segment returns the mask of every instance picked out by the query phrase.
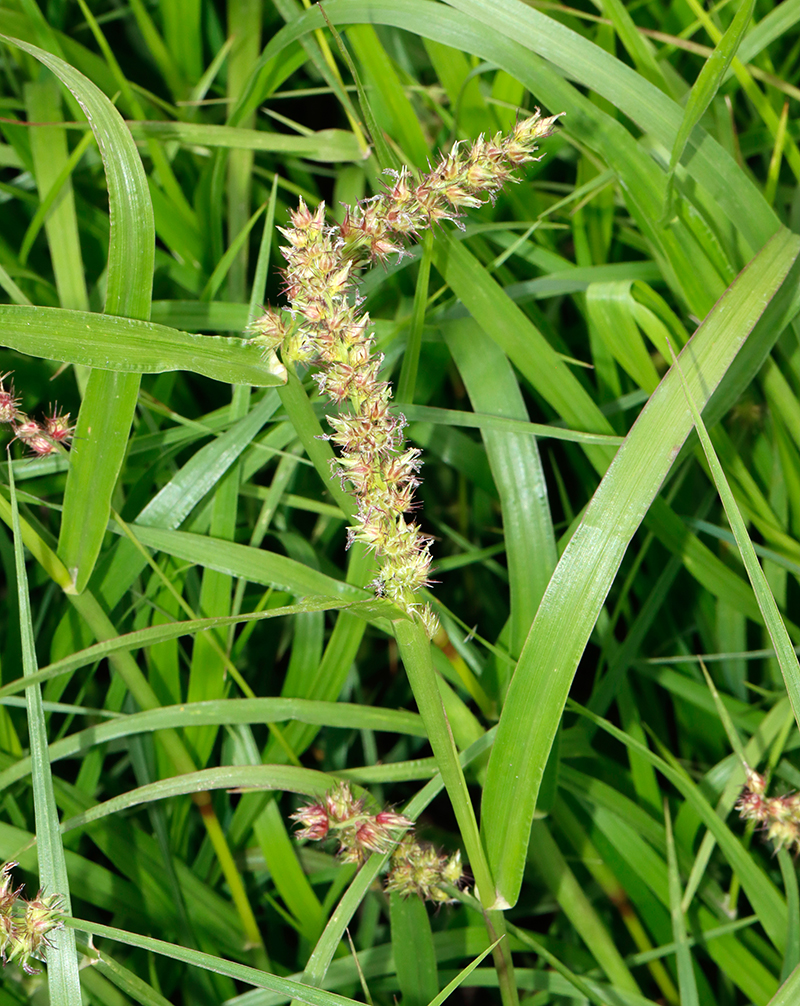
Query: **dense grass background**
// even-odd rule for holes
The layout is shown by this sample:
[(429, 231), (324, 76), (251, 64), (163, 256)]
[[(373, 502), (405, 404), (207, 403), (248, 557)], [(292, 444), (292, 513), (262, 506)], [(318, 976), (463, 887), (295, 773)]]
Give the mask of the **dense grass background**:
[[(450, 992), (453, 1003), (792, 1004), (800, 993), (800, 900), (791, 839), (779, 852), (733, 811), (749, 765), (771, 776), (770, 794), (799, 788), (800, 499), (799, 140), (800, 2), (606, 1), (572, 8), (543, 0), (328, 0), (323, 11), (288, 0), (1, 0), (0, 22), (0, 363), (32, 417), (56, 403), (78, 423), (72, 452), (31, 459), (14, 443), (0, 486), (0, 553), (5, 581), (0, 629), (0, 858), (17, 861), (29, 893), (61, 894), (67, 917), (39, 977), (11, 965), (0, 976), (0, 1003), (182, 1004), (370, 1001), (425, 1006), (500, 936), (503, 942)], [(406, 164), (419, 173), (455, 142), (507, 130), (535, 107), (565, 116), (518, 182), (454, 227), (433, 230), (405, 259), (368, 271), (360, 286), (409, 437), (425, 456), (418, 520), (436, 538), (433, 604), (443, 626), (432, 645), (387, 602), (371, 600), (372, 557), (345, 546), (349, 499), (329, 473), (323, 405), (307, 372), (289, 373), (240, 337), (263, 303), (281, 303), (280, 228), (300, 196), (341, 221), (343, 205), (381, 191), (383, 169)], [(448, 852), (461, 848), (480, 887), (439, 911), (382, 892), (379, 855), (359, 871), (336, 863), (334, 846), (297, 845), (288, 815), (340, 779), (417, 819), (417, 835)]]

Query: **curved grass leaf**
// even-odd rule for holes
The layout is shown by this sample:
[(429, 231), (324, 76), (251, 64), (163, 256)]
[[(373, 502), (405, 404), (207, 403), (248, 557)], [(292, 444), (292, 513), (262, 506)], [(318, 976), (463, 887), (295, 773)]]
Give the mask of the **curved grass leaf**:
[[(185, 703), (118, 717), (53, 742), (48, 749), (50, 762), (81, 754), (100, 744), (137, 734), (171, 728), (183, 729), (200, 726), (271, 723), (290, 721), (347, 729), (368, 729), (422, 737), (426, 736), (420, 717), (414, 713), (345, 703), (327, 702), (295, 698), (238, 698)], [(31, 773), (32, 761), (29, 757), (21, 759), (0, 773), (0, 790)]]
[(797, 1002), (800, 995), (800, 965), (798, 965), (786, 981), (781, 986), (776, 994), (769, 1002), (769, 1006), (793, 1006)]
[(331, 789), (336, 779), (324, 773), (298, 766), (268, 765), (223, 766), (186, 773), (139, 787), (108, 800), (62, 822), (61, 827), (62, 834), (137, 806), (179, 795), (208, 792), (215, 789), (236, 790), (278, 790), (296, 793), (314, 798), (321, 798)]
[[(198, 565), (298, 595), (311, 595), (340, 596), (352, 601), (365, 600), (365, 591), (344, 581), (337, 580), (289, 557), (259, 549), (198, 534), (133, 524), (131, 528), (142, 544)], [(397, 609), (388, 602), (383, 602), (387, 616), (396, 616)]]
[(0, 344), (29, 355), (126, 374), (157, 373), (179, 370), (194, 372), (225, 383), (265, 386), (285, 384), (285, 370), (274, 355), (266, 362), (259, 348), (242, 339), (196, 335), (137, 319), (35, 306), (0, 305)]
[[(144, 170), (134, 142), (118, 111), (95, 84), (61, 59), (20, 40), (3, 36), (4, 41), (19, 47), (48, 67), (72, 92), (89, 120), (102, 158), (108, 190), (110, 227), (105, 309), (106, 313), (144, 319), (149, 318), (155, 248), (153, 212)], [(84, 441), (83, 450), (74, 457), (68, 473), (59, 554), (72, 575), (77, 592), (85, 587), (97, 558), (105, 531), (111, 496), (123, 462), (139, 386), (138, 375), (94, 374), (89, 379), (76, 426), (76, 436)]]
[[(768, 582), (759, 562), (740, 511), (707, 431), (701, 415), (689, 389), (685, 386), (685, 392), (699, 438), (713, 478), (760, 609), (782, 673), (796, 722), (800, 725), (800, 663)], [(682, 370), (679, 362), (675, 367), (682, 377)]]
[(65, 925), (72, 929), (90, 933), (95, 936), (111, 939), (124, 944), (162, 955), (174, 960), (222, 974), (258, 988), (269, 990), (312, 1006), (355, 1006), (354, 1001), (338, 994), (324, 991), (250, 967), (225, 960), (212, 955), (148, 937), (142, 936), (111, 927), (78, 919), (66, 918)]
[(319, 162), (336, 162), (359, 161), (363, 159), (363, 153), (353, 133), (337, 129), (328, 129), (306, 135), (296, 136), (273, 132), (229, 126), (183, 122), (162, 122), (150, 120), (128, 122), (131, 134), (136, 138), (154, 138), (166, 141), (174, 141), (191, 146), (202, 146), (261, 151), (306, 159)]
[[(105, 640), (76, 652), (37, 671), (34, 680), (39, 683), (91, 664), (120, 651), (130, 652), (214, 628), (309, 612), (345, 609), (354, 614), (361, 614), (368, 619), (383, 616), (387, 608), (374, 600), (346, 602), (339, 598), (317, 598), (297, 604), (252, 613), (163, 623)], [(0, 699), (23, 690), (26, 686), (24, 679), (16, 679), (0, 687)]]

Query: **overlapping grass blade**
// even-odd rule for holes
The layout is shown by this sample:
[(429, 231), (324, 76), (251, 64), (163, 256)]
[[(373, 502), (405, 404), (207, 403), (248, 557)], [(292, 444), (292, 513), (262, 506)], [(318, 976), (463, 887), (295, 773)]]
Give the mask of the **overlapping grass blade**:
[(36, 306), (0, 305), (0, 343), (24, 353), (122, 374), (160, 373), (177, 370), (195, 372), (225, 383), (261, 386), (279, 385), (285, 382), (285, 371), (275, 356), (265, 359), (261, 350), (241, 339), (191, 334), (143, 320)]
[[(33, 778), (32, 783), (41, 888), (47, 896), (57, 898), (64, 912), (71, 912), (70, 887), (61, 835), (47, 750), (47, 726), (38, 684), (27, 684), (26, 697)], [(74, 932), (62, 929), (50, 932), (51, 950), (48, 967), (50, 1002), (55, 1006), (81, 1006), (81, 994)], [(11, 498), (17, 589), (21, 628), (23, 669), (26, 677), (36, 672), (37, 664), (25, 560), (12, 473)]]

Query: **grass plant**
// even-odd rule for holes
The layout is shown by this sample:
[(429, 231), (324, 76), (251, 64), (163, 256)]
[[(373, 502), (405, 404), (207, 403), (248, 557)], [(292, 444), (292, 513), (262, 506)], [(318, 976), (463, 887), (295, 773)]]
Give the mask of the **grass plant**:
[(794, 854), (800, 846), (800, 160), (797, 126), (800, 3), (605, 0), (576, 6), (520, 0), (0, 0), (0, 426), (8, 452), (0, 468), (0, 954), (0, 1005), (147, 1006), (497, 1003), (704, 1006), (792, 1006), (800, 995), (800, 899)]

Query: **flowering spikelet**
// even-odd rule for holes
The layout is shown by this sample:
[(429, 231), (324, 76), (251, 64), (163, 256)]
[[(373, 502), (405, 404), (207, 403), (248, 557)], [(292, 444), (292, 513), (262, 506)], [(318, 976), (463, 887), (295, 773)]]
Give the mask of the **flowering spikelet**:
[(37, 421), (20, 414), (19, 419), (13, 426), (15, 437), (19, 441), (33, 453), (39, 456), (45, 456), (58, 452), (59, 446), (47, 434)]
[(4, 382), (11, 376), (11, 372), (0, 375), (0, 423), (12, 423), (17, 419), (20, 414), (19, 410), (20, 400), (15, 393), (13, 383), (7, 389)]
[(447, 887), (463, 887), (463, 873), (459, 851), (450, 857), (439, 855), (432, 847), (420, 845), (408, 832), (414, 825), (410, 819), (391, 810), (385, 810), (373, 815), (365, 811), (365, 800), (354, 798), (348, 783), (342, 781), (320, 801), (304, 807), (290, 816), (301, 826), (296, 833), (297, 838), (319, 841), (335, 835), (339, 842), (338, 857), (341, 862), (361, 865), (371, 853), (385, 854), (393, 849), (390, 869), (386, 881), (386, 890), (407, 896), (415, 895), (438, 904), (453, 901)]
[(776, 852), (784, 847), (796, 853), (800, 851), (800, 793), (790, 793), (783, 796), (766, 798), (766, 779), (757, 772), (746, 767), (746, 784), (736, 804), (742, 819), (756, 821), (766, 833), (766, 837), (774, 843)]
[(11, 951), (7, 956), (7, 963), (18, 960), (24, 971), (29, 974), (38, 974), (39, 970), (31, 965), (31, 957), (42, 956), (46, 947), (50, 946), (49, 934), (55, 930), (62, 928), (63, 924), (60, 920), (60, 897), (56, 895), (44, 897), (41, 889), (35, 899), (25, 903), (25, 913), (15, 930)]
[[(17, 864), (11, 861), (0, 868), (0, 955), (4, 965), (16, 960), (27, 974), (38, 974), (39, 970), (30, 963), (33, 957), (43, 958), (46, 947), (50, 946), (49, 934), (63, 926), (60, 916), (60, 896), (44, 897), (41, 889), (32, 901), (21, 898), (22, 886), (14, 889), (11, 871)], [(25, 912), (20, 914), (20, 908)]]
[(302, 826), (296, 833), (297, 838), (317, 841), (333, 835), (339, 840), (338, 854), (342, 862), (362, 864), (370, 852), (384, 853), (389, 851), (402, 832), (413, 826), (413, 822), (402, 815), (386, 810), (374, 815), (366, 812), (364, 799), (355, 799), (347, 782), (341, 782), (325, 796), (323, 801), (307, 805), (290, 816)]
[(407, 897), (414, 895), (438, 904), (454, 902), (446, 887), (461, 888), (464, 880), (460, 851), (449, 857), (438, 853), (432, 847), (423, 845), (407, 835), (399, 844), (393, 854), (391, 867), (386, 884), (386, 892), (395, 892)]
[(6, 388), (5, 382), (11, 377), (11, 373), (0, 374), (0, 424), (10, 424), (17, 440), (32, 453), (41, 457), (56, 453), (63, 453), (73, 438), (74, 427), (69, 425), (69, 413), (63, 414), (58, 412), (57, 407), (52, 407), (51, 412), (41, 424), (25, 415), (20, 409), (21, 400), (16, 395), (13, 384)]
[(55, 443), (61, 445), (67, 445), (72, 441), (75, 427), (69, 425), (70, 413), (59, 413), (56, 406), (52, 406), (50, 415), (46, 416), (44, 422), (43, 426), (45, 434)]
[(420, 450), (405, 447), (403, 432), (405, 420), (390, 413), (391, 388), (377, 378), (382, 358), (375, 354), (368, 314), (360, 312), (358, 295), (353, 296), (358, 270), (367, 264), (385, 261), (390, 254), (404, 254), (404, 241), (447, 219), (458, 223), (461, 209), (480, 206), (485, 199), (493, 199), (515, 168), (533, 159), (537, 140), (551, 134), (557, 116), (543, 119), (538, 111), (506, 136), (480, 137), (469, 147), (456, 145), (416, 184), (407, 168), (390, 173), (392, 180), (383, 193), (347, 209), (340, 228), (326, 225), (324, 203), (312, 212), (302, 200), (291, 216), (291, 227), (281, 230), (289, 244), (282, 250), (286, 260), (285, 291), (289, 304), (283, 313), (269, 310), (249, 328), (255, 342), (270, 350), (280, 346), (286, 362), (319, 365), (316, 379), (321, 394), (350, 409), (328, 419), (332, 429), (329, 439), (340, 449), (335, 474), (350, 483), (359, 507), (347, 541), (361, 541), (383, 561), (374, 586), (379, 596), (385, 596), (422, 621), (431, 636), (436, 631), (436, 619), (428, 607), (417, 603), (417, 591), (429, 584), (431, 539), (403, 515), (412, 508), (414, 491), (419, 484)]

